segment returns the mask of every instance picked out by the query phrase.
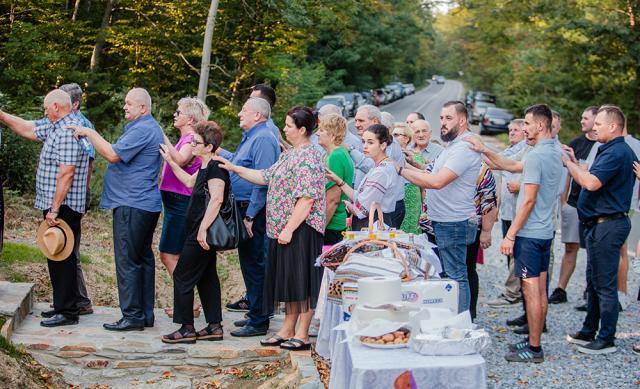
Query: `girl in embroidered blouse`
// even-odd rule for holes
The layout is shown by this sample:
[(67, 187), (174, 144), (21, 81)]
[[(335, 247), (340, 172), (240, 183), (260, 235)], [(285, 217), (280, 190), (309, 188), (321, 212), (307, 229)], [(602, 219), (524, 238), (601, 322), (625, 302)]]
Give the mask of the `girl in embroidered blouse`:
[(317, 116), (308, 107), (294, 107), (287, 113), (284, 132), (287, 140), (294, 146), (280, 155), (280, 159), (268, 169), (260, 171), (238, 166), (220, 157), (216, 158), (224, 168), (255, 184), (268, 186), (266, 206), (267, 230), (269, 244), (264, 286), (263, 309), (268, 312), (281, 302), (285, 302), (285, 319), (282, 327), (276, 334), (259, 342), (264, 346), (278, 346), (290, 350), (306, 350), (310, 348), (308, 330), (318, 298), (322, 276), (322, 268), (313, 266), (322, 249), (325, 220), (325, 188), (324, 165), (321, 153), (310, 141), (310, 137), (317, 123)]
[(385, 216), (395, 211), (395, 199), (387, 194), (393, 186), (400, 184), (394, 163), (386, 154), (386, 150), (393, 140), (386, 126), (375, 124), (365, 130), (362, 136), (363, 142), (364, 154), (375, 162), (375, 167), (368, 172), (356, 190), (346, 183), (330, 170), (326, 169), (326, 177), (337, 184), (351, 201), (344, 203), (352, 216), (352, 230), (360, 230), (368, 225), (368, 215), (374, 202), (380, 205)]

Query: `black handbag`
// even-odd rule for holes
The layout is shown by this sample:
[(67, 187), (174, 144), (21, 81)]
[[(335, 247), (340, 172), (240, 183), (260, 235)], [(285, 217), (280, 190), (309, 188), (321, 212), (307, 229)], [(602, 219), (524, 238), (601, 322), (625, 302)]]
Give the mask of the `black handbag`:
[[(221, 251), (236, 249), (241, 241), (248, 239), (248, 236), (245, 227), (233, 195), (229, 189), (227, 201), (223, 203), (217, 216), (207, 230), (206, 242), (216, 250)], [(205, 183), (205, 203), (207, 207), (211, 198), (207, 187)]]

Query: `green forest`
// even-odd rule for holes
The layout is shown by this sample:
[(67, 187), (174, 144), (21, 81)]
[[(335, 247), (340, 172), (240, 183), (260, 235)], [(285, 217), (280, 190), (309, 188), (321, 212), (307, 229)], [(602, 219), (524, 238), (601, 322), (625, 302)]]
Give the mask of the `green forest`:
[[(498, 97), (498, 104), (511, 109), (516, 115), (531, 103), (546, 102), (563, 115), (563, 141), (571, 137), (578, 129), (579, 116), (584, 106), (608, 103), (618, 104), (629, 114), (629, 132), (636, 133), (640, 119), (639, 110), (640, 35), (637, 24), (640, 2), (628, 0), (528, 0), (475, 0), (452, 2), (437, 0), (220, 0), (214, 30), (206, 103), (212, 108), (211, 118), (222, 124), (228, 146), (240, 140), (236, 115), (252, 84), (269, 83), (276, 89), (278, 100), (272, 118), (281, 125), (287, 109), (296, 104), (312, 105), (324, 94), (341, 91), (371, 89), (396, 80), (423, 86), (433, 73), (462, 80), (467, 88), (493, 91)], [(206, 20), (211, 2), (199, 0), (0, 0), (0, 109), (29, 118), (42, 117), (42, 100), (47, 91), (64, 83), (77, 82), (85, 91), (84, 112), (106, 138), (115, 141), (125, 124), (121, 108), (126, 91), (135, 86), (148, 88), (154, 101), (153, 113), (168, 133), (172, 133), (172, 114), (180, 97), (197, 95)], [(39, 145), (19, 140), (3, 127), (0, 161), (5, 188), (32, 192)], [(106, 161), (99, 160), (93, 193), (100, 193), (100, 176)]]

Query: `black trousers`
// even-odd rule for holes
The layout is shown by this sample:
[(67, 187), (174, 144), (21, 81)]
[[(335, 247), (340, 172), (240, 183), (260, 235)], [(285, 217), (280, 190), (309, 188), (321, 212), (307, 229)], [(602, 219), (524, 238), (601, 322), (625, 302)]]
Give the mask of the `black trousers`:
[(124, 318), (137, 325), (143, 325), (152, 326), (154, 322), (155, 282), (155, 259), (151, 247), (155, 230), (160, 212), (151, 212), (124, 206), (113, 209), (113, 232), (115, 259), (120, 309)]
[(480, 243), (480, 230), (478, 230), (474, 242), (467, 246), (466, 263), (470, 292), (470, 314), (473, 321), (476, 317), (476, 312), (479, 290), (479, 280), (477, 270), (477, 260)]
[[(73, 210), (66, 205), (62, 205), (59, 210), (58, 219), (64, 220), (69, 226), (73, 232), (75, 239), (74, 249), (66, 260), (58, 261), (47, 260), (48, 268), (53, 291), (53, 299), (54, 311), (67, 317), (73, 319), (77, 319), (79, 303), (81, 297), (78, 290), (77, 277), (77, 271), (79, 260), (78, 254), (79, 250), (81, 231), (81, 220), (83, 215)], [(45, 217), (49, 210), (45, 210), (43, 214)]]
[(174, 285), (174, 314), (173, 323), (194, 325), (193, 310), (194, 288), (197, 287), (207, 323), (220, 323), (222, 319), (221, 298), (221, 289), (216, 267), (216, 252), (211, 246), (209, 251), (204, 250), (196, 240), (187, 238), (173, 275)]

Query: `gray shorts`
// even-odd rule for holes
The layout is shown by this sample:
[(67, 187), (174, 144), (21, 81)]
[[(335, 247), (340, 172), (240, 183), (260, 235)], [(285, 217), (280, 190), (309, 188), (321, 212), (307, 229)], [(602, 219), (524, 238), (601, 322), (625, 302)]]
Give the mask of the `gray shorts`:
[(561, 243), (579, 243), (580, 241), (579, 220), (578, 216), (577, 209), (565, 203), (561, 210)]

